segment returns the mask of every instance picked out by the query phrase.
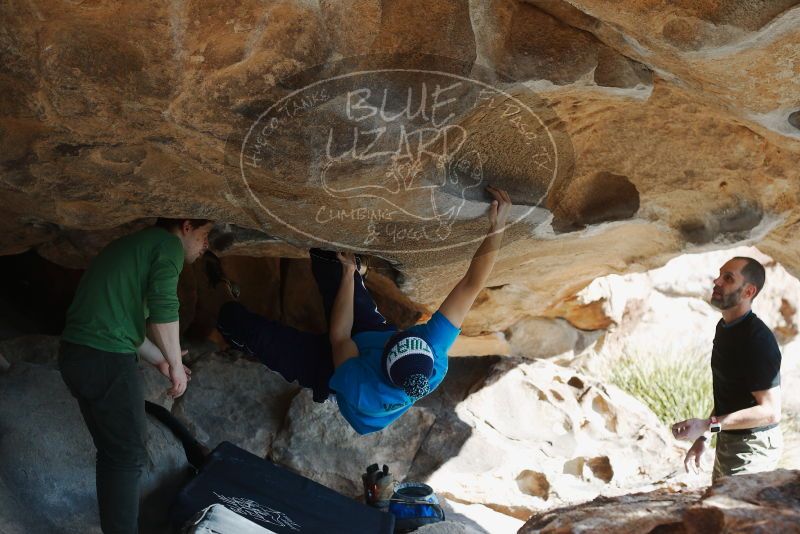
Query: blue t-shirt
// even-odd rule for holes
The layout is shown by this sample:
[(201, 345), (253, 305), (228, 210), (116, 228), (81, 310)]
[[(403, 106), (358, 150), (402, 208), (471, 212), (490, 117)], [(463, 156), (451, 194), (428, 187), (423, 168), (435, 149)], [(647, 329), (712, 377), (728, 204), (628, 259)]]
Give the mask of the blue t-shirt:
[[(381, 364), (384, 345), (396, 331), (369, 331), (356, 334), (353, 339), (359, 349), (359, 356), (348, 360), (337, 368), (329, 383), (329, 387), (335, 392), (340, 411), (344, 417), (359, 434), (365, 434), (381, 430), (398, 418), (410, 408), (414, 401), (401, 389), (389, 384)], [(444, 315), (437, 311), (427, 323), (413, 326), (407, 330), (427, 341), (434, 353), (434, 365), (433, 374), (429, 381), (431, 391), (435, 390), (443, 380), (448, 368), (447, 352), (460, 332)]]

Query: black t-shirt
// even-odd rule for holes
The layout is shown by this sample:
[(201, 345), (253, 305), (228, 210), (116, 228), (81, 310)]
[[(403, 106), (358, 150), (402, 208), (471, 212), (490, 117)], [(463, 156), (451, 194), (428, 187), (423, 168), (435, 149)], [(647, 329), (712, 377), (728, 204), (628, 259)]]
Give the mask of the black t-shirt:
[(717, 324), (712, 353), (711, 364), (713, 377), (714, 415), (721, 416), (756, 405), (756, 401), (750, 392), (764, 390), (780, 385), (780, 376), (781, 354), (773, 332), (751, 311), (747, 316), (729, 326), (725, 326), (722, 320)]

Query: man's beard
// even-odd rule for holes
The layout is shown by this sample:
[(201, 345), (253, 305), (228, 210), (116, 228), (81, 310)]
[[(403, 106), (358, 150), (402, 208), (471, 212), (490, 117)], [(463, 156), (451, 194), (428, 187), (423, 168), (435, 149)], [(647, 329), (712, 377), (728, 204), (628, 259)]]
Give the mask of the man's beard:
[(744, 285), (743, 283), (738, 289), (727, 294), (714, 296), (713, 292), (710, 302), (711, 305), (721, 310), (731, 309), (739, 304), (741, 300), (741, 295)]

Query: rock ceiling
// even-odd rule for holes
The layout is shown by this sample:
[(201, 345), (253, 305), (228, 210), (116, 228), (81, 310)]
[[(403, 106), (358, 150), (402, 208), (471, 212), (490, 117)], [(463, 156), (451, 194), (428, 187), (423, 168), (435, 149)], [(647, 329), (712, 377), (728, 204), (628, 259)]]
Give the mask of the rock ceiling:
[[(745, 2), (634, 0), (622, 3), (594, 0), (352, 1), (280, 2), (55, 2), (5, 2), (0, 8), (0, 185), (0, 255), (35, 249), (53, 261), (77, 266), (111, 238), (155, 215), (207, 218), (232, 225), (238, 240), (227, 252), (255, 256), (302, 256), (302, 249), (325, 242), (357, 248), (388, 260), (400, 288), (417, 302), (432, 306), (445, 294), (476, 247), (471, 240), (485, 231), (483, 185), (490, 182), (508, 189), (518, 207), (497, 267), (468, 329), (497, 330), (527, 316), (581, 314), (571, 297), (596, 276), (655, 268), (680, 253), (751, 242), (800, 275), (800, 8), (797, 1)], [(416, 119), (401, 124), (378, 113), (376, 101), (346, 102), (344, 82), (301, 94), (309, 101), (331, 92), (313, 113), (297, 113), (284, 135), (263, 140), (272, 156), (246, 176), (240, 158), (247, 142), (259, 143), (252, 129), (275, 101), (287, 103), (300, 82), (327, 79), (375, 65), (404, 69), (402, 75), (370, 80), (398, 90), (421, 82), (413, 71), (445, 71), (452, 79), (481, 81), (458, 89), (453, 102), (475, 97), (473, 106), (463, 106), (426, 141), (408, 134)], [(371, 160), (346, 144), (354, 123), (362, 134), (388, 126), (415, 157)], [(539, 128), (552, 134), (540, 147), (508, 110), (513, 103), (532, 109)], [(431, 217), (408, 184), (419, 177), (445, 184), (433, 197)], [(400, 235), (410, 243), (410, 224), (442, 239), (436, 245), (396, 247)], [(383, 210), (396, 214), (368, 244), (371, 217)], [(390, 192), (393, 184), (406, 184), (396, 197), (360, 195), (366, 184)], [(544, 174), (537, 150), (560, 168)], [(323, 159), (327, 131), (348, 134), (329, 143)], [(401, 90), (389, 98), (390, 110), (402, 105)], [(428, 94), (429, 112), (437, 95)], [(342, 149), (331, 159), (331, 146)]]

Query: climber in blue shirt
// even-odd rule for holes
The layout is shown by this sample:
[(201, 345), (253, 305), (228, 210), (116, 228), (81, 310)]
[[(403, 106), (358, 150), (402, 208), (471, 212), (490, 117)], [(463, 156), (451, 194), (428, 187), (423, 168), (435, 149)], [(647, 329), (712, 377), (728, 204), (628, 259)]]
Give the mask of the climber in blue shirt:
[[(400, 331), (387, 321), (379, 311), (363, 280), (358, 268), (359, 260), (352, 254), (312, 249), (310, 253), (313, 273), (321, 294), (329, 326), (328, 334), (314, 334), (301, 331), (251, 312), (238, 302), (232, 301), (223, 305), (218, 316), (217, 329), (223, 341), (257, 357), (269, 368), (313, 391), (313, 399), (321, 403), (334, 393), (342, 415), (360, 435), (382, 430), (397, 419), (417, 401), (438, 387), (448, 370), (447, 352), (459, 334), (461, 325), (479, 292), (483, 289), (496, 260), (512, 204), (506, 191), (487, 187), (493, 198), (489, 212), (490, 230), (476, 252), (467, 271), (428, 322)], [(210, 276), (211, 280), (222, 279), (219, 275)]]
[[(455, 340), (465, 317), (478, 294), (484, 287), (497, 257), (507, 219), (512, 205), (508, 193), (488, 186), (487, 191), (494, 197), (489, 212), (490, 230), (476, 252), (466, 273), (449, 294), (428, 322), (400, 332), (390, 329), (367, 329), (357, 322), (369, 309), (357, 313), (355, 305), (360, 288), (355, 285), (356, 261), (351, 253), (337, 253), (343, 266), (341, 278), (329, 320), (329, 335), (333, 363), (335, 370), (329, 384), (336, 395), (341, 413), (356, 431), (363, 434), (381, 430), (397, 419), (419, 399), (433, 391), (442, 381), (448, 369), (448, 350)], [(378, 310), (373, 307), (371, 321), (380, 322)]]

